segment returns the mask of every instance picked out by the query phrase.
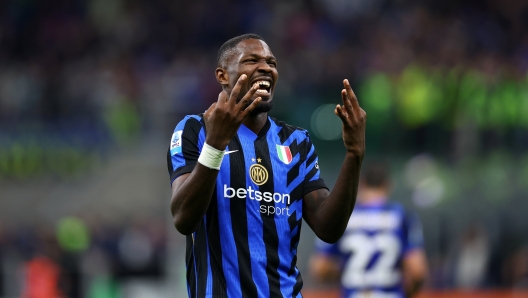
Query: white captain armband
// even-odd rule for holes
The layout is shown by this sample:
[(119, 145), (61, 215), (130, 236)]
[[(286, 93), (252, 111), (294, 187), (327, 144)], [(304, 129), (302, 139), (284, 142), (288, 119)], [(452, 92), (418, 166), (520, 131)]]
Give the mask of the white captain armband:
[(225, 153), (225, 151), (219, 150), (211, 146), (206, 143), (205, 142), (198, 160), (198, 162), (205, 166), (211, 169), (214, 169), (219, 170)]

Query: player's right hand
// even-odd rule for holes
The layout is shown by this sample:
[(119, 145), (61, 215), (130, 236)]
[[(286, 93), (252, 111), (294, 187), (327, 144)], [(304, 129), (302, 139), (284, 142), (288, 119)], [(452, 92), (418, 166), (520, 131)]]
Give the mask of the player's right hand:
[(240, 76), (229, 96), (225, 90), (219, 94), (218, 101), (211, 105), (204, 114), (204, 118), (206, 129), (206, 143), (219, 150), (225, 150), (230, 140), (234, 137), (245, 117), (251, 113), (261, 100), (261, 97), (256, 98), (252, 103), (251, 99), (259, 87), (256, 85), (252, 86), (242, 99), (237, 104), (237, 99), (239, 96), (241, 87), (247, 79), (247, 76), (244, 74)]

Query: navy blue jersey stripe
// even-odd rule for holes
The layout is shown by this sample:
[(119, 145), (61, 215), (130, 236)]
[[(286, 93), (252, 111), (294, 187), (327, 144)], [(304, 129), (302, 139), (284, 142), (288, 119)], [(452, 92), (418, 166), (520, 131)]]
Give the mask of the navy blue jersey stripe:
[[(252, 277), (250, 253), (249, 249), (248, 238), (247, 216), (246, 209), (246, 199), (231, 199), (230, 207), (232, 226), (232, 231), (234, 236), (238, 256), (239, 278), (243, 297), (257, 297), (257, 289)], [(230, 175), (231, 187), (236, 190), (246, 188), (246, 168), (243, 154), (230, 154)], [(230, 151), (237, 150), (243, 153), (243, 149), (238, 138), (236, 136), (228, 145)]]
[[(263, 222), (264, 232), (263, 237), (266, 244), (266, 255), (267, 259), (266, 272), (268, 278), (269, 288), (269, 293), (270, 297), (281, 297), (282, 295), (280, 288), (280, 277), (278, 272), (279, 262), (279, 253), (278, 255), (279, 242), (275, 220), (275, 216), (261, 213), (261, 217)], [(265, 136), (263, 137), (259, 136), (255, 142), (255, 153), (256, 157), (261, 159), (261, 165), (268, 170), (268, 179), (266, 183), (260, 186), (260, 191), (273, 193), (275, 192), (274, 183), (274, 173), (271, 161), (268, 140)], [(268, 202), (262, 200), (261, 205), (267, 208), (274, 205), (274, 201)]]

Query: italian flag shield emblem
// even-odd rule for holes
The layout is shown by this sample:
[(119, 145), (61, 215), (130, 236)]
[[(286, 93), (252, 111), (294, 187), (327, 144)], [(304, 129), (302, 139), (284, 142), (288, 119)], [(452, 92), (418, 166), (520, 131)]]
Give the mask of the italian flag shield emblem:
[(291, 163), (292, 159), (292, 155), (289, 147), (288, 146), (276, 145), (278, 156), (281, 161), (286, 164), (287, 164)]

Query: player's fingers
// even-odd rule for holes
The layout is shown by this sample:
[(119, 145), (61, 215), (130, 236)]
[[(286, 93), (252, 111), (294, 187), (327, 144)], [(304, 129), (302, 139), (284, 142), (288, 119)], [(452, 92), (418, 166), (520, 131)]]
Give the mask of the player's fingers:
[(353, 109), (357, 111), (359, 111), (360, 106), (359, 105), (358, 100), (353, 90), (352, 89), (350, 84), (348, 80), (346, 78), (343, 82), (344, 85), (346, 90), (347, 95), (351, 103)]
[(238, 99), (242, 83), (244, 82), (247, 76), (244, 74), (240, 76), (232, 90), (230, 95), (228, 103), (231, 105), (235, 105), (237, 100)]
[(219, 104), (225, 104), (228, 100), (229, 97), (226, 91), (222, 91), (221, 93), (220, 91), (217, 102)]
[(348, 94), (346, 90), (342, 88), (341, 95), (343, 103), (343, 107), (347, 114), (348, 114), (352, 115), (353, 111), (353, 107), (351, 101), (351, 100), (348, 96)]
[(217, 104), (217, 102), (215, 102), (205, 111), (204, 116), (204, 118), (208, 119), (210, 115), (211, 115), (215, 108)]
[(244, 118), (253, 111), (256, 107), (261, 101), (262, 99), (261, 97), (257, 97), (248, 107), (243, 110), (241, 114), (242, 118)]
[(341, 105), (337, 105), (334, 111), (335, 114), (344, 122), (348, 121), (347, 120), (348, 114), (347, 116), (346, 112)]
[(238, 106), (240, 110), (244, 110), (248, 105), (250, 103), (251, 99), (255, 93), (258, 89), (258, 84), (254, 84), (240, 101), (237, 105)]

